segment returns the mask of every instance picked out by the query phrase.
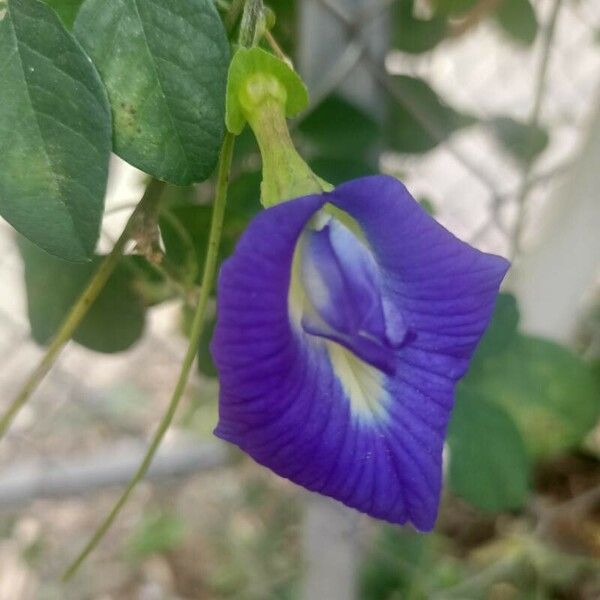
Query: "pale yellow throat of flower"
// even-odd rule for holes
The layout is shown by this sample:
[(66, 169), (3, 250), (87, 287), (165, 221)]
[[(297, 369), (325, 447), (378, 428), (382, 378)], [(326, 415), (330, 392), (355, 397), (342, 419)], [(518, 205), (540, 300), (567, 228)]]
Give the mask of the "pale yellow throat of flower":
[[(351, 411), (354, 418), (363, 423), (371, 423), (386, 421), (388, 414), (387, 408), (389, 401), (389, 394), (384, 386), (385, 374), (361, 359), (345, 347), (333, 341), (306, 333), (303, 329), (301, 323), (303, 315), (308, 311), (315, 311), (305, 292), (301, 274), (301, 247), (303, 240), (301, 236), (295, 250), (292, 266), (292, 270), (288, 295), (288, 312), (292, 325), (300, 336), (305, 336), (310, 344), (324, 346), (329, 357), (333, 371), (340, 383), (350, 403)], [(317, 286), (322, 282), (316, 282)]]

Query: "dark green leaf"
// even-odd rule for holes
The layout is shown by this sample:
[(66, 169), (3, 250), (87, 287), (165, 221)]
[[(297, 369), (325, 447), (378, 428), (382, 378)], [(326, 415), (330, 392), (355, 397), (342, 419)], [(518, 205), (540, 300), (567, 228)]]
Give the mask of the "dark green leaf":
[(434, 202), (430, 198), (426, 197), (418, 197), (417, 200), (419, 203), (428, 214), (432, 216), (435, 216), (436, 211)]
[[(166, 259), (185, 274), (189, 273), (190, 266), (195, 265), (200, 268), (195, 270), (194, 277), (198, 283), (202, 266), (204, 262), (212, 212), (212, 205), (187, 204), (168, 208), (168, 215), (161, 215), (160, 228), (166, 251)], [(223, 229), (220, 256), (221, 260), (233, 251), (235, 243), (251, 219), (260, 209), (260, 171), (243, 174), (231, 182), (228, 192), (228, 200)]]
[(448, 441), (450, 448), (449, 485), (455, 493), (482, 510), (495, 511), (518, 508), (524, 504), (527, 496), (529, 481), (529, 461), (524, 442), (514, 422), (505, 410), (460, 385), (449, 429)]
[(295, 46), (298, 40), (298, 26), (297, 7), (299, 3), (288, 0), (269, 0), (266, 4), (271, 8), (276, 18), (275, 24), (272, 32), (275, 38), (288, 56), (295, 56)]
[(338, 185), (349, 180), (369, 175), (375, 174), (376, 170), (372, 166), (365, 162), (348, 158), (315, 157), (308, 162), (312, 170), (320, 177), (326, 181), (334, 185)]
[(71, 29), (75, 20), (79, 8), (83, 1), (84, 0), (44, 0), (44, 2), (53, 8), (59, 16), (67, 28)]
[[(32, 337), (37, 343), (44, 345), (49, 342), (77, 298), (86, 286), (103, 257), (96, 257), (92, 262), (81, 264), (63, 261), (47, 254), (22, 238), (19, 241), (19, 248), (24, 262), (28, 312)], [(111, 353), (125, 350), (138, 340), (142, 333), (145, 319), (145, 309), (135, 288), (131, 271), (122, 263), (117, 268), (77, 329), (73, 339), (82, 345), (95, 351)]]
[(437, 13), (444, 15), (455, 17), (463, 15), (472, 9), (477, 4), (478, 0), (433, 0), (433, 5), (435, 8)]
[(500, 293), (497, 298), (493, 317), (490, 324), (477, 348), (472, 365), (471, 370), (477, 369), (479, 362), (504, 351), (507, 346), (517, 338), (517, 327), (519, 319), (519, 314), (515, 297), (507, 293)]
[(229, 56), (229, 47), (225, 32), (212, 0), (179, 0), (175, 2), (159, 2), (155, 0), (85, 0), (75, 22), (75, 33), (96, 64), (107, 88), (113, 114), (115, 151), (127, 161), (159, 179), (182, 185), (206, 179), (215, 166), (224, 129), (225, 86)]
[(497, 22), (510, 37), (517, 42), (529, 46), (534, 42), (537, 32), (538, 24), (535, 12), (529, 0), (502, 0), (502, 1), (495, 14)]
[(355, 158), (364, 157), (378, 140), (380, 134), (378, 124), (366, 113), (341, 97), (331, 96), (318, 105), (299, 125), (299, 131), (315, 149), (318, 155), (333, 157)]
[(360, 577), (361, 589), (360, 599), (373, 600), (389, 600), (393, 598), (404, 598), (415, 591), (415, 576), (429, 560), (431, 552), (428, 543), (428, 536), (405, 529), (400, 529), (384, 526), (379, 535), (374, 541), (373, 550), (366, 558), (362, 564)]
[(438, 14), (427, 20), (414, 17), (415, 0), (401, 0), (393, 5), (394, 17), (394, 34), (393, 43), (395, 48), (408, 53), (420, 53), (428, 51), (435, 47), (445, 36), (447, 27), (447, 21), (445, 17)]
[(464, 385), (483, 394), (503, 407), (512, 415), (526, 441), (527, 446), (533, 456), (548, 456), (578, 445), (595, 424), (600, 415), (600, 387), (589, 366), (569, 350), (555, 343), (536, 338), (519, 335), (501, 352), (477, 361), (477, 368), (472, 370), (464, 381)]
[(511, 156), (519, 162), (525, 165), (529, 164), (547, 147), (549, 140), (549, 136), (546, 130), (538, 125), (534, 127), (509, 117), (498, 117), (493, 119), (489, 122), (492, 130), (503, 147)]
[(458, 112), (443, 102), (427, 83), (420, 79), (404, 75), (398, 75), (393, 78), (397, 91), (397, 95), (392, 106), (391, 114), (390, 141), (394, 150), (403, 153), (422, 153), (430, 150), (448, 137), (456, 130), (474, 123), (474, 118)]
[(53, 10), (38, 0), (9, 0), (0, 25), (0, 214), (25, 236), (48, 252), (68, 260), (81, 261), (92, 257), (98, 236), (103, 207), (111, 142), (109, 107), (101, 81), (93, 66), (78, 44), (66, 30)]

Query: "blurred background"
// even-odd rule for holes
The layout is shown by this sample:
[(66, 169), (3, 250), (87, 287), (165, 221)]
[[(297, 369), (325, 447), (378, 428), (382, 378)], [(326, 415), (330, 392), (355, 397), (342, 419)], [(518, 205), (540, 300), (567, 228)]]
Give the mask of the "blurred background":
[[(67, 587), (58, 583), (59, 576), (109, 510), (137, 464), (167, 402), (185, 349), (190, 310), (196, 298), (213, 190), (210, 181), (193, 188), (166, 187), (160, 218), (160, 239), (138, 239), (56, 365), (0, 446), (0, 600), (145, 600), (238, 599), (243, 600), (600, 599), (600, 81), (600, 2), (591, 0), (278, 0), (269, 4), (277, 18), (265, 44), (290, 56), (308, 84), (312, 104), (292, 125), (297, 145), (319, 174), (333, 183), (377, 171), (396, 175), (440, 222), (472, 245), (509, 257), (514, 263), (491, 326), (459, 391), (446, 452), (446, 484), (438, 526), (430, 536), (383, 524), (308, 493), (275, 476), (213, 438), (218, 387), (205, 336), (187, 397), (151, 471), (103, 542)], [(0, 404), (8, 406), (93, 267), (59, 262), (16, 238), (12, 228), (0, 221)], [(225, 258), (250, 217), (257, 211), (260, 157), (247, 131), (238, 140), (222, 254)], [(140, 173), (114, 158), (100, 251), (109, 249), (144, 189)], [(217, 2), (228, 27), (235, 27), (236, 3)], [(54, 3), (67, 21), (76, 13), (78, 2)]]

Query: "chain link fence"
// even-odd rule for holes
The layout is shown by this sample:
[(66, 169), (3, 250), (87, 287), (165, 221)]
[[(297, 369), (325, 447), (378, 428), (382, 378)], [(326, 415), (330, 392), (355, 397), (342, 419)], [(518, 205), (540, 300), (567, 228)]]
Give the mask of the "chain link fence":
[[(379, 119), (392, 103), (403, 107), (438, 144), (422, 154), (383, 153), (378, 161), (383, 170), (400, 175), (416, 197), (429, 199), (438, 219), (458, 235), (485, 250), (513, 256), (535, 238), (546, 200), (562, 179), (586, 133), (586, 122), (600, 97), (600, 6), (596, 0), (540, 0), (534, 5), (541, 28), (531, 49), (512, 43), (482, 14), (430, 52), (412, 55), (394, 50), (389, 19), (394, 1), (304, 0), (299, 9), (301, 49), (298, 64), (307, 77), (312, 99), (311, 110), (334, 92), (345, 93)], [(97, 355), (71, 343), (34, 398), (18, 418), (0, 450), (0, 510), (4, 508), (0, 546), (0, 600), (65, 597), (51, 583), (60, 568), (65, 547), (78, 548), (115, 498), (109, 485), (122, 485), (129, 471), (121, 468), (152, 432), (171, 389), (184, 348), (174, 307), (167, 304), (151, 312), (143, 340), (127, 353), (113, 356)], [(246, 505), (236, 517), (234, 495), (240, 493), (241, 481), (258, 485), (251, 465), (204, 475), (193, 472), (225, 464), (227, 456), (218, 454), (211, 463), (177, 461), (179, 449), (189, 441), (188, 426), (199, 410), (204, 420), (199, 427), (207, 439), (214, 412), (215, 384), (196, 378), (179, 424), (166, 440), (165, 459), (157, 488), (144, 487), (85, 572), (100, 573), (74, 592), (73, 598), (121, 598), (236, 597), (177, 591), (175, 580), (182, 574), (168, 561), (150, 558), (132, 575), (115, 566), (114, 555), (149, 504), (163, 500), (186, 519), (194, 520), (191, 500), (209, 503), (208, 515), (219, 515), (218, 503), (226, 502), (236, 535), (249, 535), (273, 516), (253, 515)], [(29, 338), (22, 264), (9, 226), (0, 222), (0, 402), (6, 405), (42, 352)], [(499, 140), (492, 123), (500, 116), (543, 127), (549, 134), (548, 146), (538, 160), (523, 164)], [(477, 122), (448, 134), (428, 107), (397, 75), (419, 76), (457, 112), (477, 116)], [(61, 472), (83, 458), (92, 496), (55, 502), (39, 499), (51, 495), (35, 478)], [(277, 583), (297, 577), (298, 565), (285, 561), (268, 576), (272, 586), (244, 593), (243, 598), (271, 598)], [(17, 501), (23, 509), (16, 513), (5, 486), (15, 481), (15, 472), (30, 478)], [(109, 207), (129, 201), (136, 193), (128, 182), (112, 188)], [(297, 490), (262, 474), (260, 484), (283, 494), (284, 500), (297, 497)], [(93, 467), (114, 460), (115, 473), (94, 485)], [(298, 520), (284, 534), (298, 556)], [(27, 556), (43, 540), (44, 569)], [(201, 563), (204, 551), (190, 550), (178, 563)], [(105, 223), (109, 237), (123, 215), (112, 216)], [(185, 478), (175, 485), (168, 478), (170, 466)], [(203, 516), (192, 528), (213, 527)], [(199, 446), (192, 442), (190, 453), (195, 457)], [(194, 486), (204, 489), (201, 495), (189, 490)], [(126, 169), (115, 161), (115, 173)], [(117, 568), (112, 581), (106, 574)]]

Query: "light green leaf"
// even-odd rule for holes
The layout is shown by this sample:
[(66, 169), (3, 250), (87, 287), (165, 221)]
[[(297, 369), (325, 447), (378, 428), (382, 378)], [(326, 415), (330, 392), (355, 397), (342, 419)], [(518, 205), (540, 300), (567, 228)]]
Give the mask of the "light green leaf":
[(600, 387), (589, 366), (569, 350), (555, 343), (537, 338), (518, 335), (498, 354), (486, 356), (475, 364), (463, 383), (470, 390), (484, 395), (506, 409), (515, 420), (525, 440), (530, 453), (535, 457), (549, 456), (578, 445), (586, 434), (593, 428), (600, 416)]
[(449, 484), (454, 492), (478, 508), (488, 511), (498, 511), (522, 507), (526, 499), (529, 485), (530, 467), (525, 444), (514, 422), (505, 410), (491, 402), (486, 401), (485, 397), (472, 392), (460, 385), (449, 429), (448, 441), (450, 449)]
[[(97, 256), (92, 262), (81, 264), (64, 261), (51, 256), (40, 250), (22, 237), (19, 241), (19, 249), (24, 263), (28, 313), (32, 338), (41, 345), (47, 344), (58, 329), (69, 310), (89, 281), (103, 257)], [(138, 340), (142, 333), (145, 319), (145, 309), (140, 296), (134, 288), (135, 281), (130, 270), (121, 262), (75, 332), (73, 339), (85, 347), (100, 352), (112, 353), (127, 349)]]
[(509, 117), (496, 117), (489, 122), (493, 132), (507, 153), (523, 165), (529, 165), (546, 148), (549, 142), (549, 136), (546, 130), (539, 125), (534, 127), (525, 123)]
[(106, 86), (113, 112), (115, 152), (128, 162), (159, 179), (182, 185), (206, 179), (214, 169), (224, 131), (225, 90), (229, 51), (227, 37), (212, 0), (179, 0), (175, 2), (161, 2), (157, 0), (86, 0), (79, 11), (74, 27), (75, 33), (96, 64)]
[(515, 41), (521, 44), (528, 46), (534, 42), (537, 32), (538, 24), (535, 12), (529, 0), (502, 0), (502, 1), (495, 14), (496, 21), (509, 36)]
[(457, 129), (473, 124), (476, 120), (472, 117), (461, 113), (444, 103), (431, 87), (421, 79), (399, 74), (393, 78), (398, 91), (399, 101), (395, 101), (391, 107), (390, 140), (392, 148), (402, 153), (421, 153), (429, 151), (448, 137)]
[(101, 81), (89, 59), (63, 25), (54, 11), (38, 0), (8, 0), (0, 28), (0, 214), (25, 236), (48, 252), (67, 260), (82, 261), (92, 257), (98, 235), (103, 208), (111, 141), (109, 106)]
[(241, 133), (246, 123), (244, 108), (248, 108), (248, 102), (253, 103), (257, 100), (253, 96), (257, 94), (256, 78), (253, 85), (248, 87), (247, 82), (258, 75), (266, 79), (260, 84), (268, 86), (261, 93), (273, 93), (269, 82), (273, 80), (282, 87), (283, 100), (286, 115), (290, 117), (296, 115), (308, 105), (308, 92), (301, 78), (287, 63), (268, 52), (258, 47), (251, 48), (239, 48), (232, 59), (228, 74), (226, 108), (226, 121), (228, 130), (237, 135)]

